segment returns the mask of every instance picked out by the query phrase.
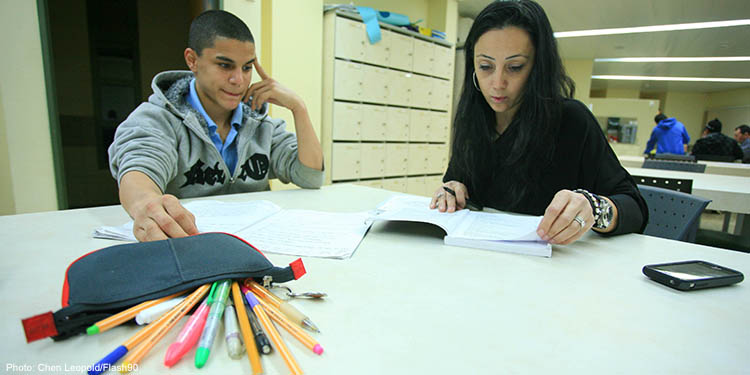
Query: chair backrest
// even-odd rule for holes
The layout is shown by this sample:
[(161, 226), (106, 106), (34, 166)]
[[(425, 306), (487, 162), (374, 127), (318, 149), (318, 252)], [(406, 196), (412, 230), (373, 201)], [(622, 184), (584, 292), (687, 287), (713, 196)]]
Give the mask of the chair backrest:
[(697, 160), (713, 161), (724, 162), (733, 162), (736, 160), (734, 156), (722, 155), (697, 154), (693, 156), (695, 156)]
[(664, 160), (680, 161), (682, 162), (695, 163), (698, 161), (694, 155), (680, 155), (669, 153), (660, 153), (658, 154), (649, 154), (647, 159)]
[(690, 163), (686, 162), (672, 161), (663, 160), (645, 159), (642, 168), (683, 171), (689, 172), (704, 173), (706, 166), (705, 164)]
[(693, 180), (689, 179), (666, 178), (660, 177), (652, 177), (648, 176), (632, 175), (637, 184), (644, 185), (653, 186), (681, 192), (688, 194), (692, 194), (692, 188)]
[(677, 240), (687, 242), (694, 242), (699, 222), (699, 217), (711, 200), (684, 193), (652, 186), (637, 185), (648, 206), (649, 214), (649, 221), (643, 233), (647, 235)]

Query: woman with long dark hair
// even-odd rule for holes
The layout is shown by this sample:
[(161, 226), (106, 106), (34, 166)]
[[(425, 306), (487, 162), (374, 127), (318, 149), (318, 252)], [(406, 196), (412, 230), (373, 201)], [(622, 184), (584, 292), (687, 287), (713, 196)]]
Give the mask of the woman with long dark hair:
[(476, 18), (465, 42), (465, 72), (463, 89), (454, 119), (451, 159), (441, 187), (434, 192), (430, 207), (449, 212), (466, 207), (467, 199), (499, 210), (544, 216), (537, 231), (541, 238), (555, 244), (567, 244), (579, 239), (590, 227), (599, 233), (615, 234), (642, 232), (648, 217), (647, 207), (632, 178), (620, 164), (593, 115), (582, 103), (573, 99), (575, 84), (565, 73), (549, 21), (543, 9), (534, 0), (496, 1), (487, 6)]

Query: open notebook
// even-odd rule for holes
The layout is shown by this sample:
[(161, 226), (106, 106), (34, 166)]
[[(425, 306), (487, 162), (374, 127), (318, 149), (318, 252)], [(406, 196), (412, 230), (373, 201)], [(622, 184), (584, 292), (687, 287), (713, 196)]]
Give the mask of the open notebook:
[(542, 216), (531, 216), (503, 213), (477, 212), (464, 209), (451, 213), (442, 213), (437, 210), (429, 209), (430, 198), (406, 195), (397, 195), (380, 204), (371, 218), (375, 220), (404, 221), (423, 222), (437, 225), (445, 231), (444, 243), (450, 245), (513, 253), (549, 257), (551, 256), (551, 245), (543, 240), (536, 234), (536, 230), (541, 220)]

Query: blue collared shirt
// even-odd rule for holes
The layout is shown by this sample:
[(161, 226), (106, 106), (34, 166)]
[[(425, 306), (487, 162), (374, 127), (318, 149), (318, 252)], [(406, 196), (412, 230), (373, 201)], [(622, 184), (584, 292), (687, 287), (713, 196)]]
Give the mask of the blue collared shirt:
[(198, 97), (195, 87), (195, 78), (190, 82), (190, 90), (187, 98), (187, 102), (202, 115), (208, 125), (209, 135), (215, 146), (221, 155), (230, 171), (230, 175), (234, 175), (236, 165), (238, 156), (236, 137), (239, 129), (242, 125), (243, 111), (241, 104), (234, 110), (230, 121), (231, 127), (224, 143), (217, 132), (217, 126), (215, 123), (205, 111)]

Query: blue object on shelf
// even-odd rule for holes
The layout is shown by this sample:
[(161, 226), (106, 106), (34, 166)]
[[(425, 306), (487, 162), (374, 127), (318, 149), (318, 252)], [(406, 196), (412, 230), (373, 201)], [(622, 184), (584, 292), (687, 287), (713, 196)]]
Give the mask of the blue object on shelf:
[(380, 11), (376, 14), (379, 21), (398, 26), (410, 25), (409, 18), (407, 15), (384, 11)]
[(366, 26), (366, 30), (370, 44), (374, 44), (381, 40), (381, 36), (380, 27), (378, 21), (377, 11), (372, 8), (368, 7), (357, 6), (357, 9), (363, 20)]

